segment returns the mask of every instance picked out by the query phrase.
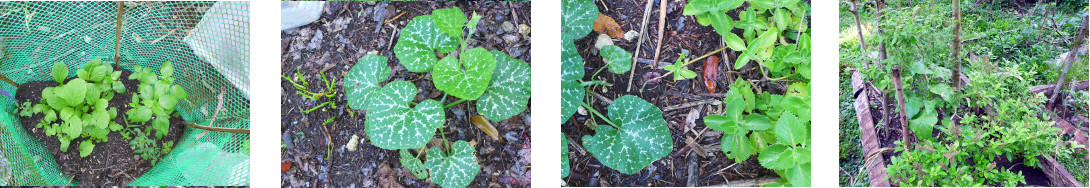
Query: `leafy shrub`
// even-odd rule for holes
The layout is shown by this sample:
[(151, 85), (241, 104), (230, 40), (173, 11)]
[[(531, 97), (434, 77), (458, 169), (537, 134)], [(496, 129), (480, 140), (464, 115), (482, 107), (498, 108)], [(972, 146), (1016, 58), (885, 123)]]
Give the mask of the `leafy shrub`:
[(72, 140), (79, 138), (88, 138), (79, 144), (80, 156), (85, 157), (93, 152), (94, 142), (106, 142), (110, 131), (120, 130), (122, 126), (112, 121), (117, 115), (117, 109), (109, 106), (109, 100), (113, 99), (114, 92), (125, 92), (124, 86), (118, 81), (121, 72), (112, 70), (109, 64), (106, 64), (99, 60), (93, 60), (77, 71), (78, 77), (63, 83), (69, 72), (67, 65), (62, 62), (54, 63), (52, 73), (54, 78), (60, 85), (43, 89), (41, 102), (32, 106), (30, 102), (24, 102), (20, 115), (27, 117), (37, 114), (44, 114), (37, 127), (44, 129), (47, 136), (56, 136), (60, 143), (60, 151), (65, 152)]

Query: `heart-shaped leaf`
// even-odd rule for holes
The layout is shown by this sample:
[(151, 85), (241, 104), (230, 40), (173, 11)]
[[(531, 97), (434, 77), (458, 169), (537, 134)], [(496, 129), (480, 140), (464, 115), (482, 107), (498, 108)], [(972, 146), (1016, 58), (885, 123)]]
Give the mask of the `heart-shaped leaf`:
[(421, 102), (412, 108), (408, 105), (418, 92), (417, 88), (409, 81), (392, 81), (372, 95), (367, 108), (368, 112), (365, 124), (367, 135), (375, 146), (385, 149), (407, 149), (424, 147), (434, 136), (435, 130), (443, 125), (445, 118), (441, 104), (437, 101), (429, 99)]
[(626, 51), (622, 48), (618, 46), (614, 45), (609, 45), (602, 48), (600, 52), (604, 62), (608, 63), (609, 69), (612, 72), (616, 74), (623, 74), (631, 69), (631, 62), (632, 54)]
[(579, 81), (582, 79), (585, 73), (583, 70), (583, 59), (579, 55), (573, 41), (569, 40), (564, 40), (562, 43), (562, 48), (561, 83), (562, 105), (561, 103), (562, 122), (564, 122), (576, 112), (586, 94), (585, 89), (581, 85)]
[(425, 168), (423, 163), (417, 158), (404, 149), (400, 150), (400, 157), (399, 161), (406, 169), (413, 173), (416, 178), (421, 179), (426, 179), (429, 175)]
[(92, 152), (94, 148), (94, 143), (93, 145), (92, 140), (88, 139), (81, 142), (79, 148), (80, 157), (87, 157)]
[(397, 58), (406, 69), (412, 72), (428, 72), (438, 60), (435, 54), (436, 49), (441, 53), (446, 53), (456, 50), (458, 44), (457, 40), (442, 32), (431, 15), (416, 16), (402, 30), (394, 47), (394, 51)]
[(531, 95), (531, 74), (529, 65), (502, 52), (493, 49), (490, 53), (496, 62), (496, 67), (492, 72), (491, 84), (485, 92), (478, 100), (476, 104), (478, 112), (482, 114), (490, 120), (497, 121), (501, 121), (507, 119), (524, 111)]
[(582, 38), (591, 32), (593, 28), (593, 23), (599, 13), (598, 8), (591, 0), (561, 0), (562, 18), (562, 30), (565, 34), (570, 35), (576, 38)]
[(475, 100), (482, 95), (487, 88), (492, 77), (492, 73), (496, 66), (496, 62), (490, 53), (482, 48), (473, 48), (461, 54), (461, 59), (457, 60), (451, 56), (443, 58), (436, 66), (433, 72), (433, 82), (437, 89), (441, 90), (453, 96), (466, 100)]
[(936, 111), (929, 108), (925, 108), (919, 112), (919, 117), (909, 120), (909, 129), (913, 131), (918, 138), (922, 140), (931, 140), (934, 126), (938, 121), (937, 116), (938, 116)]
[(351, 109), (362, 110), (368, 106), (367, 102), (371, 95), (381, 88), (379, 84), (383, 81), (387, 80), (390, 74), (392, 74), (390, 67), (386, 66), (387, 58), (383, 56), (370, 54), (363, 57), (354, 65), (344, 77), (344, 88), (348, 105)]
[(445, 33), (449, 36), (453, 38), (460, 38), (463, 30), (462, 30), (465, 25), (467, 20), (462, 11), (458, 8), (448, 8), (446, 9), (437, 9), (432, 12), (434, 18), (440, 31)]
[(469, 185), (479, 172), (481, 167), (476, 161), (475, 150), (468, 142), (460, 140), (454, 143), (450, 149), (451, 153), (444, 153), (440, 148), (432, 148), (427, 151), (427, 161), (425, 165), (431, 172), (431, 181), (445, 188), (465, 187)]
[(585, 135), (583, 139), (583, 146), (601, 162), (605, 165), (626, 174), (634, 174), (653, 162), (666, 156), (672, 151), (673, 143), (670, 131), (662, 117), (662, 112), (655, 106), (638, 97), (630, 95), (626, 95), (616, 99), (609, 106), (608, 114), (611, 121), (620, 126), (618, 129), (610, 125), (599, 125), (595, 130), (595, 136)]

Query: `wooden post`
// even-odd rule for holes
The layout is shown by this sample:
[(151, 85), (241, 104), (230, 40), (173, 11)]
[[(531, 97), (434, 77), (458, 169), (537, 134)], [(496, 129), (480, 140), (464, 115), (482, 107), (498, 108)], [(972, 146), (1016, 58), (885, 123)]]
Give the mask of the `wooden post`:
[(908, 135), (912, 132), (908, 127), (907, 118), (907, 114), (905, 104), (905, 99), (903, 91), (903, 86), (901, 78), (901, 67), (898, 65), (893, 67), (890, 76), (894, 84), (895, 88), (897, 103), (899, 110), (898, 117), (900, 121), (903, 132), (902, 135), (902, 141), (906, 147), (910, 145), (909, 139)]
[(124, 7), (124, 1), (117, 1), (117, 6), (116, 25), (115, 44), (114, 63), (115, 61), (114, 68), (116, 70), (120, 70), (120, 45), (122, 27)]
[(1059, 99), (1060, 94), (1060, 90), (1065, 87), (1065, 82), (1067, 78), (1067, 74), (1072, 65), (1072, 61), (1078, 53), (1073, 51), (1078, 49), (1081, 44), (1086, 36), (1087, 24), (1087, 17), (1082, 18), (1082, 26), (1079, 33), (1075, 39), (1074, 38), (1075, 42), (1071, 46), (1072, 51), (1064, 60), (1064, 65), (1060, 75), (1053, 89), (1052, 94), (1048, 103), (1053, 107), (1060, 104)]

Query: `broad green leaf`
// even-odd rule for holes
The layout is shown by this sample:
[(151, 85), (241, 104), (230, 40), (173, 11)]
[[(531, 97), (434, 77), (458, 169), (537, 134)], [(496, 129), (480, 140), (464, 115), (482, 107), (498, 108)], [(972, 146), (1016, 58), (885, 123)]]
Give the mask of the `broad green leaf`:
[(713, 28), (718, 34), (723, 35), (732, 34), (731, 32), (735, 26), (733, 26), (734, 22), (733, 19), (723, 12), (711, 12), (709, 21), (710, 21)]
[(107, 111), (101, 110), (94, 110), (91, 114), (91, 115), (93, 122), (91, 124), (98, 128), (103, 129), (107, 128), (111, 119), (110, 120), (109, 114)]
[(418, 92), (417, 88), (409, 81), (394, 81), (389, 83), (374, 94), (370, 100), (365, 124), (367, 135), (375, 146), (385, 149), (407, 149), (424, 147), (435, 135), (436, 129), (444, 125), (445, 117), (441, 104), (437, 101), (429, 99), (422, 101), (411, 109), (409, 104)]
[(85, 157), (89, 156), (92, 152), (94, 148), (94, 143), (93, 145), (92, 140), (88, 139), (81, 142), (79, 148), (80, 152), (80, 157)]
[(732, 134), (726, 133), (721, 140), (721, 144), (722, 151), (726, 154), (728, 154), (727, 159), (734, 159), (736, 163), (740, 163), (756, 153), (756, 149), (749, 140), (745, 133), (750, 132), (745, 130), (739, 130)]
[(432, 74), (433, 78), (432, 80), (437, 89), (441, 90), (453, 96), (466, 100), (475, 100), (483, 94), (489, 85), (494, 70), (496, 66), (496, 62), (490, 53), (486, 50), (482, 48), (473, 48), (461, 54), (460, 60), (456, 60), (454, 57), (450, 56), (444, 58), (436, 65)]
[[(730, 118), (726, 116), (713, 114), (704, 117), (704, 122), (707, 127), (714, 130), (721, 131), (727, 133), (732, 133), (737, 132), (738, 128), (734, 120), (728, 119)], [(728, 106), (727, 108), (732, 108)]]
[(454, 143), (450, 148), (451, 152), (447, 154), (438, 148), (432, 148), (427, 151), (427, 161), (425, 165), (431, 172), (431, 181), (445, 188), (458, 188), (468, 186), (480, 171), (481, 166), (477, 163), (475, 153), (475, 148), (465, 141), (459, 140)]
[(570, 171), (570, 167), (568, 155), (569, 152), (568, 147), (569, 142), (565, 134), (562, 133), (561, 136), (562, 145), (561, 162), (562, 169), (561, 173), (561, 178), (565, 178), (569, 175)]
[(418, 73), (431, 71), (432, 67), (438, 60), (435, 54), (436, 49), (441, 53), (453, 52), (458, 46), (457, 39), (451, 37), (445, 34), (436, 26), (436, 22), (431, 15), (424, 15), (413, 18), (402, 30), (394, 47), (395, 55), (400, 62), (407, 70)]
[(760, 153), (764, 151), (767, 147), (776, 142), (775, 137), (770, 131), (754, 131), (749, 137), (750, 141), (755, 148), (756, 153)]
[(796, 164), (797, 159), (799, 155), (794, 148), (785, 145), (777, 144), (766, 148), (763, 152), (758, 155), (758, 160), (762, 166), (769, 169), (778, 170), (783, 170), (791, 168)]
[(400, 162), (403, 166), (406, 169), (413, 173), (414, 176), (419, 179), (426, 179), (429, 175), (425, 168), (423, 163), (417, 158), (404, 149), (400, 150)]
[(907, 118), (915, 118), (916, 116), (920, 111), (920, 110), (924, 105), (924, 103), (922, 99), (917, 97), (910, 97), (906, 99), (905, 109), (906, 108), (907, 108), (906, 112), (907, 116)]
[(166, 61), (162, 66), (160, 71), (163, 77), (172, 77), (174, 70), (171, 62), (170, 61)]
[(810, 163), (800, 165), (796, 165), (786, 171), (786, 175), (788, 180), (791, 184), (791, 186), (800, 187), (809, 187), (811, 182), (811, 167)]
[(775, 128), (774, 127), (774, 132), (778, 141), (785, 144), (790, 145), (794, 145), (806, 143), (807, 138), (808, 134), (808, 129), (806, 123), (801, 121), (795, 115), (788, 111), (784, 111), (780, 116)]
[(129, 113), (130, 113), (128, 118), (129, 122), (139, 123), (143, 123), (146, 122), (151, 119), (152, 115), (152, 113), (151, 109), (145, 106), (140, 106), (130, 110)]
[(720, 13), (724, 12), (728, 10), (734, 9), (742, 5), (746, 0), (693, 0), (686, 5), (683, 10), (683, 15), (696, 15), (708, 12), (719, 11)]
[(383, 56), (370, 54), (360, 58), (358, 62), (354, 65), (344, 77), (343, 85), (346, 95), (346, 99), (349, 107), (358, 110), (363, 110), (368, 106), (367, 102), (371, 95), (381, 88), (380, 83), (388, 79), (392, 72), (390, 67), (386, 66), (387, 58)]
[(770, 29), (757, 36), (758, 37), (754, 45), (756, 49), (762, 49), (773, 46), (776, 42), (778, 38), (778, 32), (774, 29)]
[(634, 174), (653, 162), (666, 156), (672, 151), (673, 147), (672, 137), (660, 110), (652, 104), (632, 95), (626, 95), (616, 99), (609, 107), (608, 115), (611, 121), (620, 126), (618, 129), (610, 125), (599, 125), (595, 130), (596, 134), (583, 136), (584, 148), (605, 165), (625, 174)]
[(745, 125), (745, 128), (749, 130), (765, 130), (771, 127), (771, 123), (767, 116), (766, 116), (759, 114), (753, 113), (755, 114), (749, 114), (745, 116), (743, 125)]
[(937, 112), (934, 112), (934, 110), (929, 108), (924, 108), (919, 117), (914, 119), (909, 120), (909, 129), (913, 131), (918, 138), (922, 140), (931, 140), (932, 138), (933, 127), (938, 121), (937, 116)]
[(947, 84), (943, 84), (939, 83), (941, 84), (934, 84), (929, 87), (929, 90), (933, 93), (940, 95), (945, 101), (950, 102), (954, 101), (955, 99), (953, 98), (954, 92)]
[(495, 50), (489, 52), (496, 61), (496, 67), (493, 71), (490, 85), (477, 101), (476, 105), (478, 112), (493, 121), (501, 121), (522, 113), (526, 109), (528, 101), (531, 95), (531, 72), (528, 64), (517, 59), (513, 58), (502, 52)]
[(631, 70), (632, 54), (626, 51), (622, 48), (618, 46), (614, 45), (610, 45), (603, 47), (600, 51), (603, 61), (607, 63), (610, 71), (616, 74), (623, 74)]
[(592, 32), (593, 23), (599, 13), (598, 8), (591, 0), (561, 0), (562, 32), (566, 35), (570, 35), (575, 38), (581, 38)]
[(70, 137), (68, 138), (73, 138), (73, 139), (77, 137), (82, 133), (84, 124), (83, 120), (79, 117), (76, 116), (78, 115), (73, 115), (68, 119), (64, 121), (69, 124), (67, 129), (65, 129), (65, 133)]
[(465, 25), (467, 20), (463, 13), (460, 9), (455, 7), (456, 8), (439, 9), (432, 11), (432, 17), (434, 18), (438, 28), (449, 36), (453, 38), (461, 38), (462, 33), (462, 29)]
[(168, 133), (169, 129), (169, 116), (157, 116), (152, 122), (152, 128), (156, 130), (156, 136), (160, 139)]
[(63, 86), (62, 87), (61, 92), (56, 94), (61, 95), (61, 96), (67, 104), (69, 106), (77, 106), (85, 103), (85, 101), (87, 94), (87, 84), (84, 80), (80, 79), (73, 79)]
[(52, 75), (56, 82), (62, 84), (63, 84), (64, 79), (68, 77), (69, 71), (69, 70), (66, 64), (62, 62), (55, 62), (52, 68)]
[(172, 87), (171, 94), (174, 95), (177, 99), (182, 100), (180, 99), (185, 99), (188, 97), (188, 93), (182, 87), (178, 85), (173, 85)]
[(160, 95), (158, 101), (160, 109), (161, 108), (167, 111), (173, 111), (174, 107), (178, 104), (178, 99), (176, 98), (172, 95)]
[[(732, 33), (727, 33), (725, 34), (720, 34), (722, 35), (727, 46), (736, 51), (743, 51), (746, 49), (745, 42), (739, 37), (736, 34)], [(740, 68), (740, 66), (739, 65), (736, 69)]]
[(927, 67), (923, 61), (918, 61), (914, 62), (911, 69), (912, 73), (919, 74), (932, 74), (934, 73), (931, 69)]
[(70, 144), (71, 140), (71, 139), (61, 136), (62, 137), (58, 137), (58, 139), (60, 144), (59, 148), (60, 147), (61, 152), (66, 152), (66, 151)]
[(573, 41), (567, 40), (562, 41), (561, 64), (561, 87), (562, 101), (561, 108), (562, 118), (561, 122), (566, 122), (571, 116), (575, 114), (586, 94), (585, 90), (582, 86), (580, 82), (585, 73), (583, 69), (584, 62), (577, 52)]

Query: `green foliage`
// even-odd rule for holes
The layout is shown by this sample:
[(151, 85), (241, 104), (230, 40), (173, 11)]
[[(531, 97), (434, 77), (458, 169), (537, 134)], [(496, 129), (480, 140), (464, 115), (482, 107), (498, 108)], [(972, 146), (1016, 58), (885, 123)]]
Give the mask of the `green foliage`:
[(446, 188), (465, 187), (469, 185), (479, 172), (481, 167), (476, 161), (475, 151), (474, 147), (467, 142), (460, 140), (454, 143), (449, 152), (445, 152), (438, 148), (429, 149), (427, 153), (427, 161), (424, 165), (431, 171), (431, 181), (435, 182), (441, 186)]
[(39, 113), (43, 115), (37, 127), (42, 128), (48, 136), (55, 136), (60, 144), (60, 150), (64, 152), (75, 138), (87, 138), (78, 145), (82, 157), (87, 157), (93, 150), (95, 142), (107, 142), (109, 132), (119, 130), (121, 126), (112, 121), (117, 115), (117, 109), (109, 106), (109, 100), (113, 99), (115, 92), (124, 92), (124, 87), (120, 85), (120, 89), (114, 89), (121, 83), (116, 80), (120, 77), (120, 72), (112, 70), (109, 65), (98, 60), (94, 60), (87, 63), (77, 71), (79, 77), (64, 83), (69, 71), (66, 64), (59, 62), (54, 64), (52, 74), (54, 80), (61, 84), (57, 86), (44, 88), (42, 92), (42, 98), (37, 105), (27, 101), (21, 105), (20, 116), (29, 117)]
[(569, 142), (565, 134), (562, 133), (561, 137), (562, 145), (561, 160), (562, 160), (561, 164), (562, 168), (561, 173), (561, 178), (567, 178), (570, 172), (570, 167), (568, 155), (569, 152), (568, 147)]
[(635, 96), (627, 95), (618, 98), (609, 105), (609, 121), (618, 126), (600, 125), (595, 129), (596, 135), (592, 136), (588, 135), (583, 136), (584, 146), (588, 152), (597, 157), (602, 164), (626, 174), (634, 174), (653, 162), (666, 156), (672, 151), (673, 141), (668, 127), (662, 117), (662, 112), (655, 106)]
[(68, 68), (66, 64), (62, 62), (55, 62), (52, 68), (52, 75), (55, 81), (60, 84), (63, 84), (63, 82), (67, 77), (69, 72)]
[(493, 49), (490, 53), (496, 61), (496, 67), (492, 74), (491, 83), (486, 91), (481, 95), (476, 104), (478, 112), (484, 115), (487, 119), (495, 121), (503, 121), (526, 110), (531, 91), (531, 72), (528, 64), (520, 60), (513, 58), (506, 54)]
[[(561, 61), (561, 94), (562, 102), (561, 106), (562, 122), (567, 121), (571, 116), (575, 114), (582, 101), (586, 94), (585, 90), (579, 81), (583, 78), (585, 73), (583, 69), (584, 63), (583, 58), (579, 55), (574, 43), (571, 38), (567, 38), (562, 42)], [(571, 35), (563, 35), (567, 36)]]
[(450, 56), (443, 58), (436, 66), (433, 72), (433, 82), (437, 88), (453, 96), (468, 100), (475, 100), (483, 94), (489, 85), (492, 75), (493, 70), (496, 66), (495, 60), (491, 54), (486, 50), (482, 48), (473, 48), (462, 53), (460, 59)]
[(618, 46), (614, 45), (610, 45), (603, 47), (600, 51), (603, 61), (607, 63), (610, 71), (616, 74), (623, 74), (631, 70), (632, 54), (626, 51), (622, 48)]
[(592, 31), (593, 23), (599, 14), (598, 7), (590, 0), (561, 0), (562, 21), (562, 35), (570, 35), (572, 40), (584, 37)]
[(675, 81), (694, 78), (697, 76), (697, 73), (693, 71), (688, 69), (687, 66), (689, 61), (684, 57), (688, 54), (681, 53), (678, 58), (674, 64), (663, 66), (664, 70), (673, 72), (674, 78)]
[(155, 130), (157, 138), (161, 139), (169, 130), (169, 119), (175, 111), (177, 104), (188, 97), (188, 93), (181, 86), (174, 83), (173, 72), (173, 65), (168, 61), (162, 65), (159, 71), (161, 75), (157, 75), (149, 68), (145, 68), (138, 65), (134, 67), (133, 72), (128, 79), (141, 81), (137, 86), (136, 93), (129, 104), (133, 108), (126, 112), (129, 123), (144, 124), (151, 120), (151, 129), (145, 129), (148, 131)]
[(425, 168), (423, 163), (416, 157), (409, 153), (408, 150), (403, 149), (399, 152), (401, 157), (399, 160), (402, 165), (411, 172), (412, 172), (415, 177), (419, 179), (425, 179), (428, 177), (428, 173)]
[(350, 108), (360, 110), (365, 109), (371, 96), (381, 88), (380, 83), (388, 79), (392, 72), (390, 68), (386, 66), (387, 58), (383, 56), (370, 54), (361, 58), (349, 71), (344, 78), (344, 87), (346, 95), (346, 99)]
[(394, 51), (396, 56), (407, 69), (412, 72), (427, 72), (431, 70), (433, 65), (439, 61), (434, 52), (447, 53), (456, 50), (458, 43), (458, 38), (449, 36), (449, 33), (445, 33), (438, 27), (433, 15), (424, 15), (415, 17), (403, 28), (394, 47)]
[(365, 124), (367, 135), (376, 147), (393, 150), (399, 149), (422, 148), (434, 137), (436, 129), (442, 127), (445, 120), (442, 106), (438, 101), (427, 99), (412, 107), (408, 106), (418, 92), (417, 88), (409, 81), (395, 81), (389, 83), (372, 95), (367, 109), (369, 118), (366, 119)]

